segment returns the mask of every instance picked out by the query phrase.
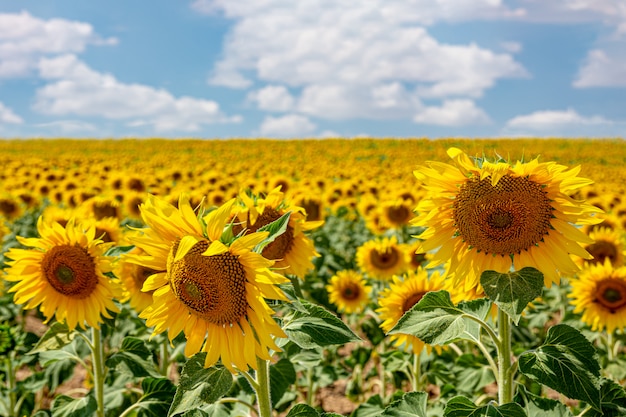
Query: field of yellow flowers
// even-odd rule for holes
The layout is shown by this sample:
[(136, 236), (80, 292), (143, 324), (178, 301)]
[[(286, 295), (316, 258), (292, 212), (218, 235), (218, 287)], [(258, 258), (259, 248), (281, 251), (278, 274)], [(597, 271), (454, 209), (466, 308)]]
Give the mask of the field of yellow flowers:
[(626, 245), (626, 141), (618, 139), (387, 139), (267, 140), (1, 140), (0, 203), (3, 278), (0, 284), (0, 416), (138, 416), (280, 416), (297, 417), (450, 416), (626, 416)]

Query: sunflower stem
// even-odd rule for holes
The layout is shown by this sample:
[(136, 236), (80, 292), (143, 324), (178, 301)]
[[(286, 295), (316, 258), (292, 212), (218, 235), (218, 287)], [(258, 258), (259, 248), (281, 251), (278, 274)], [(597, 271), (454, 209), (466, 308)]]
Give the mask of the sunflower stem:
[(614, 354), (615, 341), (612, 332), (607, 332), (606, 345), (607, 343), (607, 358), (609, 361), (613, 361), (615, 359)]
[(160, 360), (159, 369), (160, 373), (166, 377), (169, 377), (169, 364), (170, 366), (169, 357), (168, 340), (165, 336), (162, 341), (160, 348)]
[(306, 404), (313, 407), (314, 389), (313, 367), (308, 367), (307, 372), (307, 385)]
[(256, 388), (257, 400), (259, 411), (259, 417), (272, 417), (272, 408), (270, 392), (269, 364), (269, 360), (265, 360), (257, 357), (257, 365), (256, 380), (257, 384)]
[(500, 406), (513, 401), (513, 378), (515, 369), (512, 365), (511, 352), (511, 318), (502, 309), (498, 308), (498, 332), (499, 336), (498, 353), (498, 398)]
[(411, 369), (411, 375), (413, 391), (421, 391), (421, 351), (413, 354), (413, 363)]
[(104, 408), (104, 380), (105, 376), (104, 359), (104, 348), (101, 336), (101, 330), (92, 327), (92, 351), (93, 361), (92, 365), (93, 369), (94, 384), (94, 388), (97, 405), (96, 417), (105, 417)]
[(295, 294), (298, 298), (304, 298), (300, 284), (298, 276), (290, 274), (288, 276), (293, 286)]
[(9, 394), (9, 407), (8, 409), (10, 417), (18, 417), (17, 402), (16, 381), (15, 374), (13, 368), (13, 361), (15, 357), (15, 353), (13, 350), (5, 359), (6, 368), (7, 372), (7, 387)]

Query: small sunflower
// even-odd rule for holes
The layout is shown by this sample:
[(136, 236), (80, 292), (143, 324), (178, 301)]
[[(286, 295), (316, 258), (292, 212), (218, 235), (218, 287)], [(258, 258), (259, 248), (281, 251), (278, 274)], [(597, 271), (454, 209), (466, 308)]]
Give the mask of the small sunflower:
[(114, 268), (114, 273), (120, 280), (122, 287), (122, 293), (119, 301), (123, 303), (128, 301), (131, 307), (137, 312), (141, 312), (153, 303), (153, 291), (142, 292), (142, 288), (146, 279), (151, 275), (157, 273), (166, 272), (148, 268), (140, 264), (145, 260), (147, 255), (141, 248), (136, 247), (128, 253), (121, 256)]
[(542, 271), (547, 286), (560, 281), (560, 275), (568, 276), (576, 273), (579, 268), (571, 258), (570, 253), (588, 260), (592, 256), (579, 245), (593, 242), (574, 225), (600, 222), (599, 217), (593, 216), (601, 210), (570, 197), (579, 189), (593, 181), (578, 177), (579, 167), (571, 169), (553, 162), (540, 163), (535, 159), (527, 163), (518, 162), (514, 165), (501, 161), (494, 163), (483, 160), (473, 160), (457, 148), (449, 148), (448, 155), (455, 161), (456, 166), (435, 162), (431, 162), (415, 171), (415, 175), (423, 184), (428, 194), (417, 206), (418, 215), (412, 224), (428, 228), (419, 236), (423, 240), (421, 247), (422, 252), (437, 250), (428, 267), (434, 267), (450, 260), (450, 273), (457, 284), (464, 283), (467, 288), (478, 286), (481, 273), (486, 270), (509, 272), (513, 266), (517, 270), (530, 266)]
[(27, 238), (17, 237), (18, 242), (31, 249), (11, 248), (5, 255), (11, 259), (5, 280), (16, 283), (8, 290), (15, 293), (14, 300), (16, 304), (25, 304), (24, 309), (33, 309), (39, 307), (47, 322), (54, 316), (58, 322), (65, 322), (72, 331), (77, 325), (85, 329), (85, 324), (96, 329), (102, 321), (101, 316), (111, 318), (110, 312), (119, 311), (113, 300), (119, 296), (119, 287), (103, 273), (111, 271), (110, 259), (103, 254), (111, 246), (95, 238), (95, 228), (76, 224), (74, 219), (70, 219), (65, 227), (55, 222), (47, 223), (40, 216), (37, 225), (40, 238)]
[(390, 279), (395, 275), (400, 275), (405, 271), (407, 266), (404, 253), (395, 236), (391, 237), (387, 237), (370, 240), (357, 248), (356, 255), (356, 260), (360, 270), (366, 273), (373, 278), (386, 280)]
[[(431, 291), (448, 290), (447, 285), (444, 278), (436, 270), (429, 278), (427, 270), (420, 268), (415, 271), (410, 271), (404, 276), (394, 276), (392, 283), (380, 293), (378, 301), (379, 307), (376, 311), (379, 315), (382, 322), (380, 326), (387, 334), (398, 322), (402, 316), (421, 300), (426, 293)], [(390, 336), (390, 340), (398, 347), (418, 353), (427, 345), (416, 337), (408, 334), (395, 334)]]
[(314, 242), (304, 233), (322, 225), (324, 221), (306, 221), (306, 214), (303, 208), (292, 204), (284, 199), (284, 195), (278, 187), (264, 197), (256, 196), (250, 196), (243, 191), (240, 196), (243, 204), (233, 208), (233, 212), (237, 219), (235, 227), (235, 233), (245, 229), (247, 233), (255, 232), (260, 228), (278, 219), (286, 213), (291, 212), (286, 231), (263, 249), (262, 255), (268, 259), (276, 261), (275, 268), (282, 270), (287, 274), (293, 274), (303, 279), (308, 271), (314, 268), (312, 258), (319, 256), (315, 249)]
[(400, 245), (405, 257), (405, 261), (407, 265), (408, 269), (416, 269), (419, 267), (424, 267), (429, 262), (432, 257), (431, 253), (424, 253), (419, 251), (420, 247), (420, 241), (416, 241), (418, 240), (409, 243), (401, 244)]
[(575, 306), (574, 313), (582, 313), (582, 321), (591, 326), (592, 331), (601, 331), (605, 330), (609, 333), (626, 328), (626, 266), (614, 267), (606, 258), (604, 263), (591, 265), (583, 269), (578, 278), (570, 281), (572, 289), (568, 297), (572, 299), (570, 303)]
[(148, 228), (141, 230), (144, 234), (128, 238), (148, 255), (132, 259), (139, 265), (157, 272), (146, 278), (142, 291), (153, 291), (153, 303), (139, 314), (149, 327), (154, 326), (153, 335), (167, 331), (170, 341), (183, 331), (186, 338), (185, 356), (190, 356), (200, 351), (207, 352), (205, 366), (210, 367), (220, 359), (230, 371), (256, 369), (256, 358), (270, 359), (269, 349), (280, 351), (273, 337), (287, 337), (272, 317), (273, 312), (264, 299), (287, 299), (276, 285), (289, 280), (269, 269), (274, 263), (252, 250), (268, 236), (267, 232), (250, 233), (234, 239), (228, 223), (235, 200), (231, 200), (204, 216), (193, 211), (186, 196), (181, 195), (177, 207), (151, 196), (141, 207), (142, 217)]
[[(594, 257), (588, 260), (584, 260), (584, 262), (594, 264), (603, 264), (607, 258), (615, 268), (616, 267), (624, 265), (624, 261), (626, 249), (624, 243), (623, 233), (619, 230), (602, 227), (593, 230), (589, 233), (589, 237), (595, 242), (584, 246), (584, 249)], [(582, 266), (582, 260), (578, 263)]]
[(385, 228), (396, 229), (400, 229), (406, 226), (408, 226), (413, 217), (413, 211), (411, 206), (412, 202), (409, 200), (398, 199), (392, 200), (384, 201), (380, 207), (381, 211), (381, 220)]
[(340, 312), (353, 313), (361, 312), (367, 304), (369, 300), (369, 295), (372, 291), (372, 287), (367, 285), (365, 280), (359, 272), (352, 270), (343, 270), (337, 272), (331, 279), (329, 285), (326, 286), (329, 296), (329, 301), (335, 305)]

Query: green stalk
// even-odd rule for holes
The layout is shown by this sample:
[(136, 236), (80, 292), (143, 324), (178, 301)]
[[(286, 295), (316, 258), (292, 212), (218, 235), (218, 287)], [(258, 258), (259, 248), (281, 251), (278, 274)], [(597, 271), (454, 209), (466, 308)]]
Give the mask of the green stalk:
[(257, 401), (259, 409), (259, 417), (272, 417), (272, 408), (270, 392), (269, 365), (269, 361), (257, 357), (256, 386)]
[(512, 365), (511, 354), (511, 319), (504, 311), (498, 308), (498, 332), (499, 336), (498, 353), (498, 397), (500, 405), (512, 402), (513, 398), (513, 383), (514, 369)]
[(10, 417), (18, 417), (17, 402), (16, 382), (15, 373), (13, 369), (13, 361), (15, 357), (15, 353), (13, 351), (5, 358), (5, 362), (7, 371), (7, 386), (9, 394), (9, 409)]
[(92, 365), (93, 369), (94, 385), (94, 389), (97, 405), (96, 417), (105, 417), (104, 406), (104, 380), (105, 376), (104, 357), (104, 347), (102, 341), (100, 329), (92, 328), (92, 353), (93, 361)]
[(307, 385), (306, 404), (310, 406), (313, 406), (314, 390), (314, 386), (313, 369), (314, 368), (310, 367), (307, 370)]
[(160, 346), (160, 363), (159, 370), (161, 374), (168, 378), (169, 378), (169, 356), (168, 341), (167, 337), (164, 337), (162, 342)]
[(413, 391), (417, 391), (421, 390), (421, 356), (422, 351), (413, 354), (413, 362), (411, 372), (412, 383)]

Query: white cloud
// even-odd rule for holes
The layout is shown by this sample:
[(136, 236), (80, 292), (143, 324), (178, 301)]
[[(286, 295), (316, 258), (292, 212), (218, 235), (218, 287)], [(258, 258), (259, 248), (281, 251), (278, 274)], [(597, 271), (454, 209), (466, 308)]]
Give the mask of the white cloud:
[(0, 101), (0, 124), (22, 124), (23, 120), (21, 117), (14, 113), (12, 109), (6, 106)]
[(504, 41), (500, 43), (501, 48), (504, 50), (511, 53), (518, 53), (522, 51), (523, 47), (521, 43), (513, 41)]
[(584, 65), (580, 70), (578, 76), (573, 85), (580, 88), (591, 87), (626, 87), (626, 56), (622, 53), (617, 53), (612, 56), (605, 51), (601, 50), (593, 50), (589, 52)]
[(294, 98), (285, 86), (277, 85), (269, 85), (257, 91), (252, 92), (248, 94), (248, 100), (252, 101), (257, 103), (259, 109), (269, 111), (287, 112), (293, 109), (295, 102)]
[[(518, 12), (507, 7), (499, 0), (412, 0), (401, 2), (378, 0), (362, 2), (262, 0), (243, 0), (235, 2), (220, 0), (196, 0), (191, 7), (202, 13), (222, 13), (235, 22), (225, 41), (221, 60), (216, 63), (209, 80), (211, 84), (235, 88), (248, 88), (259, 81), (271, 85), (274, 90), (253, 93), (261, 109), (273, 111), (294, 111), (281, 101), (288, 101), (284, 91), (300, 91), (299, 97), (293, 96), (298, 112), (319, 118), (338, 119), (372, 117), (380, 119), (410, 117), (421, 108), (419, 97), (442, 99), (465, 97), (478, 98), (501, 79), (525, 77), (529, 74), (508, 51), (497, 52), (472, 44), (448, 44), (440, 42), (429, 34), (424, 26), (442, 20), (452, 21), (516, 16)], [(280, 94), (281, 104), (274, 103), (275, 94)], [(282, 85), (284, 90), (275, 89)]]
[(521, 133), (550, 135), (555, 136), (593, 136), (598, 137), (605, 136), (623, 136), (625, 132), (625, 124), (607, 119), (599, 115), (587, 116), (581, 115), (571, 107), (566, 110), (547, 110), (537, 111), (529, 114), (517, 116), (507, 121), (505, 128), (505, 133), (512, 133), (517, 134)]
[(45, 20), (34, 17), (26, 11), (19, 13), (0, 13), (0, 78), (22, 77), (28, 75), (36, 66), (40, 57), (69, 53), (81, 53), (88, 44), (114, 44), (118, 41), (114, 38), (104, 39), (94, 33), (93, 27), (87, 23), (62, 19), (53, 19)]
[(475, 105), (472, 100), (462, 99), (457, 99), (453, 100), (445, 100), (441, 107), (433, 106), (425, 107), (417, 114), (413, 118), (414, 123), (448, 126), (460, 126), (476, 124), (485, 124), (490, 123), (490, 119), (484, 111)]
[(51, 135), (53, 136), (58, 132), (65, 134), (80, 134), (91, 135), (98, 130), (96, 126), (90, 123), (78, 120), (58, 120), (52, 122), (35, 124), (35, 127), (41, 128), (47, 130), (45, 131), (50, 131)]
[(275, 117), (269, 116), (264, 119), (260, 127), (260, 135), (267, 137), (298, 138), (311, 135), (316, 130), (316, 125), (310, 121), (307, 117), (295, 114), (290, 114), (280, 117)]
[(110, 119), (128, 120), (129, 126), (152, 126), (157, 132), (172, 131), (194, 132), (204, 125), (220, 122), (237, 122), (241, 120), (238, 116), (228, 117), (221, 112), (217, 103), (213, 101), (188, 97), (175, 97), (166, 90), (140, 84), (128, 84), (120, 82), (112, 75), (98, 72), (90, 68), (74, 55), (65, 55), (54, 58), (41, 59), (39, 63), (40, 76), (51, 82), (36, 91), (35, 110), (45, 114), (62, 116), (66, 115), (95, 116)]

